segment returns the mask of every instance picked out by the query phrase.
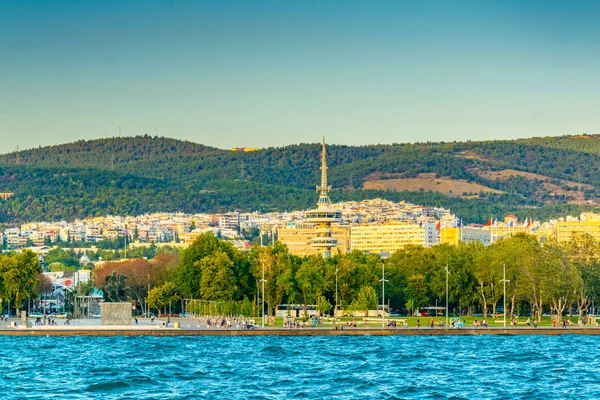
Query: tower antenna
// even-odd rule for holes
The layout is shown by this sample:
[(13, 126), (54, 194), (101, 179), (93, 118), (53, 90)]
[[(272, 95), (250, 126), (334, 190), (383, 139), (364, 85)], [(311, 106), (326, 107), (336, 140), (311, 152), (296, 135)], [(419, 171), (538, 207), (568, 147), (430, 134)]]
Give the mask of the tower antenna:
[(324, 136), (323, 138), (322, 144), (321, 163), (321, 185), (317, 187), (317, 192), (320, 192), (320, 195), (318, 203), (319, 205), (324, 204), (322, 205), (328, 206), (331, 202), (328, 195), (332, 186), (328, 185), (327, 176), (327, 171), (326, 148), (326, 144)]

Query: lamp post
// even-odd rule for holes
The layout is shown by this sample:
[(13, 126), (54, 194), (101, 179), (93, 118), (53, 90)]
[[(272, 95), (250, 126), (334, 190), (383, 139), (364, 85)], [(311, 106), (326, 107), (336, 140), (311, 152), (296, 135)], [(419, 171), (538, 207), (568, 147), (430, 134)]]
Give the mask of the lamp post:
[(333, 319), (334, 328), (335, 328), (337, 315), (338, 303), (338, 274), (339, 270), (336, 266), (335, 275), (335, 306), (334, 310)]
[(146, 303), (146, 317), (149, 318), (150, 318), (149, 304), (148, 299), (149, 299), (150, 285), (150, 276), (148, 273), (147, 277), (148, 281), (148, 291)]
[(335, 310), (333, 313), (333, 318), (337, 317), (336, 316), (338, 303), (337, 290), (337, 273), (341, 271), (337, 268), (335, 270)]
[(446, 316), (446, 327), (450, 326), (449, 325), (448, 314), (448, 301), (449, 295), (448, 286), (449, 270), (448, 265), (447, 263), (445, 268), (446, 276), (446, 308), (445, 312)]
[(506, 283), (511, 281), (506, 279), (506, 267), (504, 263), (503, 268), (503, 279), (501, 280), (503, 283), (504, 288), (503, 305), (503, 323), (505, 329), (506, 327)]
[(382, 284), (382, 328), (386, 327), (385, 326), (385, 282), (388, 282), (385, 278), (385, 264), (382, 260), (382, 278), (380, 281)]
[(262, 280), (261, 278), (262, 286), (262, 308), (261, 312), (262, 320), (262, 328), (264, 328), (264, 322), (265, 324), (264, 317), (265, 297), (265, 287), (264, 287), (266, 280), (264, 279), (265, 275), (265, 271), (264, 260), (262, 263)]

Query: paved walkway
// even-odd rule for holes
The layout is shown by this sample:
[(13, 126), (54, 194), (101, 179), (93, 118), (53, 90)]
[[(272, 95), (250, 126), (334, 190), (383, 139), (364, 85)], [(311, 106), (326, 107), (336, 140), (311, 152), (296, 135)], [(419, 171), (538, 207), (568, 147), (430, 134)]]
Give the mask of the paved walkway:
[[(69, 325), (64, 325), (65, 319), (57, 319), (54, 326), (11, 327), (11, 323), (20, 324), (20, 320), (12, 319), (9, 322), (0, 322), (0, 335), (23, 336), (257, 336), (268, 335), (291, 336), (353, 336), (357, 335), (390, 336), (398, 335), (409, 336), (438, 336), (521, 335), (554, 335), (573, 334), (600, 335), (600, 327), (584, 327), (573, 326), (566, 328), (540, 327), (536, 328), (521, 326), (514, 328), (493, 327), (485, 328), (475, 327), (453, 328), (441, 328), (417, 327), (389, 329), (373, 326), (369, 328), (354, 328), (334, 329), (330, 326), (325, 327), (293, 329), (271, 328), (244, 330), (236, 326), (229, 329), (225, 328), (207, 327), (205, 323), (190, 319), (172, 319), (169, 327), (164, 327), (164, 319), (156, 319), (154, 323), (146, 319), (139, 319), (137, 325), (132, 321), (132, 325), (103, 326), (99, 319), (83, 319), (71, 320)], [(175, 323), (179, 323), (179, 328), (175, 328)]]

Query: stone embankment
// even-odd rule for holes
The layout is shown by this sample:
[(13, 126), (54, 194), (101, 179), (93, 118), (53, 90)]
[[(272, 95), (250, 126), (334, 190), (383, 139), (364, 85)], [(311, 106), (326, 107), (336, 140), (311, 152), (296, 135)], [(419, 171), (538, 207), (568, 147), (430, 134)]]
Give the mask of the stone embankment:
[(278, 329), (274, 328), (246, 330), (212, 328), (214, 329), (188, 329), (133, 327), (128, 326), (110, 327), (92, 326), (94, 327), (57, 327), (35, 328), (13, 328), (0, 330), (0, 335), (9, 336), (230, 336), (267, 336), (271, 335), (278, 336), (359, 336), (363, 335), (378, 336), (467, 336), (500, 335), (512, 336), (517, 335), (549, 335), (553, 336), (569, 334), (578, 335), (600, 335), (600, 328), (545, 328), (476, 328), (442, 329), (415, 328), (383, 329), (378, 328), (362, 329), (347, 329), (341, 330), (317, 328), (313, 329)]

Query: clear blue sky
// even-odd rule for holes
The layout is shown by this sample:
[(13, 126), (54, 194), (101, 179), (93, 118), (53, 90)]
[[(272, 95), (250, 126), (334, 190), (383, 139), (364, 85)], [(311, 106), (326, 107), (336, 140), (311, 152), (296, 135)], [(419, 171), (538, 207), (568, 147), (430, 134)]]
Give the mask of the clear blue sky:
[(483, 1), (358, 1), (348, 0), (214, 1), (96, 0), (74, 1), (30, 0), (1, 0), (0, 9), (0, 152), (92, 138), (116, 136), (119, 124), (124, 135), (151, 134), (180, 138), (218, 147), (247, 146), (259, 147), (318, 141), (324, 134), (330, 143), (357, 144), (476, 139), (494, 139), (582, 133), (600, 133), (600, 1)]

